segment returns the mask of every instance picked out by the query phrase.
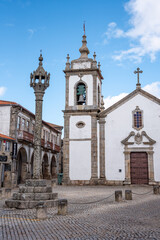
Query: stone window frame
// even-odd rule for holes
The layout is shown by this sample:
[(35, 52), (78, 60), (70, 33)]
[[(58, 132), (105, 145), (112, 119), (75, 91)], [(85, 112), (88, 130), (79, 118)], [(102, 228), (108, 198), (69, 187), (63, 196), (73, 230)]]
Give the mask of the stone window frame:
[[(138, 131), (142, 129), (144, 127), (144, 123), (143, 110), (140, 109), (139, 106), (136, 106), (135, 110), (132, 111), (132, 127)], [(142, 124), (138, 129), (134, 124), (134, 115), (137, 111), (141, 112), (141, 118)]]
[[(80, 128), (84, 128), (86, 124), (82, 121), (80, 121), (76, 123), (76, 127), (82, 129)], [(82, 126), (79, 125), (82, 124)]]
[(86, 101), (85, 105), (88, 105), (88, 86), (86, 82), (84, 82), (81, 78), (79, 81), (75, 83), (74, 88), (74, 106), (77, 106), (77, 86), (81, 83), (83, 83), (85, 85), (86, 91)]

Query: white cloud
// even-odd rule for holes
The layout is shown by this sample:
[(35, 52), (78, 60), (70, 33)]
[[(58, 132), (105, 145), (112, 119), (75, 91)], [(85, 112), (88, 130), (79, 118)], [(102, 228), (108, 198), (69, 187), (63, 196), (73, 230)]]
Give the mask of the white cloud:
[(128, 31), (124, 31), (118, 28), (116, 23), (111, 22), (108, 26), (108, 30), (105, 34), (109, 40), (109, 38), (116, 38), (125, 37), (129, 39), (131, 44), (129, 48), (125, 50), (121, 50), (113, 56), (114, 59), (121, 61), (127, 59), (129, 59), (136, 62), (140, 62), (145, 55), (149, 56), (152, 62), (155, 61), (157, 52), (160, 52), (160, 0), (131, 0), (125, 5), (125, 9), (130, 16), (129, 22), (131, 27)]
[(108, 96), (108, 97), (104, 99), (105, 107), (106, 108), (108, 108), (109, 107), (123, 98), (129, 94), (127, 93), (122, 93), (116, 96)]
[(6, 88), (4, 87), (0, 87), (0, 96), (3, 96), (5, 94), (6, 90)]
[[(160, 81), (158, 82), (154, 82), (150, 84), (149, 84), (142, 88), (142, 89), (151, 94), (157, 97), (158, 98), (160, 98)], [(120, 93), (119, 95), (115, 96), (108, 96), (108, 97), (104, 99), (105, 107), (106, 108), (108, 108), (109, 107), (123, 98), (129, 94), (127, 93)]]
[(36, 31), (35, 29), (30, 29), (32, 28), (28, 29), (29, 35), (30, 40), (31, 39), (33, 35)]
[(150, 84), (149, 84), (144, 87), (143, 86), (143, 90), (144, 90), (157, 97), (160, 98), (160, 82), (154, 82)]

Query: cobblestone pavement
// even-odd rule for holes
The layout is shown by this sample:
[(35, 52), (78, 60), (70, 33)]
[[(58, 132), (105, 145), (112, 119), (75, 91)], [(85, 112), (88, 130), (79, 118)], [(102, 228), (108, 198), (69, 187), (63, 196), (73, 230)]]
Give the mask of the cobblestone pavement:
[[(34, 209), (28, 210), (24, 210), (8, 209), (1, 206), (5, 203), (1, 199), (0, 210), (0, 240), (48, 240), (52, 239), (57, 240), (61, 239), (62, 240), (66, 239), (75, 240), (98, 240), (96, 239), (120, 240), (124, 239), (129, 240), (135, 239), (140, 240), (148, 239), (152, 240), (156, 239), (160, 239), (160, 195), (153, 195), (152, 191), (152, 187), (147, 186), (145, 187), (138, 187), (134, 186), (128, 187), (108, 187), (104, 186), (82, 187), (72, 187), (58, 186), (54, 188), (54, 192), (58, 192), (59, 198), (67, 198), (69, 203), (68, 212), (68, 216), (57, 216), (57, 208), (48, 209), (48, 220), (42, 220), (36, 219), (36, 213)], [(124, 191), (126, 189), (132, 189), (133, 195), (133, 201), (128, 201), (124, 200), (120, 203), (115, 203), (113, 192), (121, 189)], [(105, 199), (106, 200), (100, 201), (99, 200)]]

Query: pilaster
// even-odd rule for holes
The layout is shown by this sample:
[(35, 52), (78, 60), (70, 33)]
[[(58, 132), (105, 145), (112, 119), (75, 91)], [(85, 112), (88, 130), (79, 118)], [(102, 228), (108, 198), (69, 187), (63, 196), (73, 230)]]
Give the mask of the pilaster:
[(91, 135), (91, 181), (98, 180), (98, 170), (97, 153), (97, 120), (96, 116), (92, 116), (91, 123), (91, 132), (92, 130)]
[(70, 116), (68, 115), (64, 115), (64, 138), (63, 147), (64, 145), (63, 152), (64, 150), (63, 155), (63, 179), (64, 183), (67, 183), (69, 180), (69, 130)]
[(97, 74), (93, 74), (93, 105), (96, 106), (97, 106)]
[(100, 167), (100, 179), (105, 179), (106, 175), (105, 177), (105, 122), (106, 124), (105, 118), (103, 118), (99, 120), (99, 140), (100, 138), (99, 147), (99, 151)]
[(65, 107), (66, 109), (69, 105), (69, 74), (66, 74), (65, 79), (66, 77), (66, 90), (65, 103)]

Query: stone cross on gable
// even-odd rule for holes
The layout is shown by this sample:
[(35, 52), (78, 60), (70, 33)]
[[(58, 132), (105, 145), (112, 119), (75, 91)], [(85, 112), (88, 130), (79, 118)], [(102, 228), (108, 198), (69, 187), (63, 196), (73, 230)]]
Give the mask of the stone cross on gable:
[(139, 87), (140, 89), (141, 85), (139, 81), (139, 74), (144, 72), (141, 70), (139, 69), (141, 68), (136, 68), (138, 69), (133, 72), (136, 74), (137, 74), (137, 84), (136, 85), (138, 89)]

